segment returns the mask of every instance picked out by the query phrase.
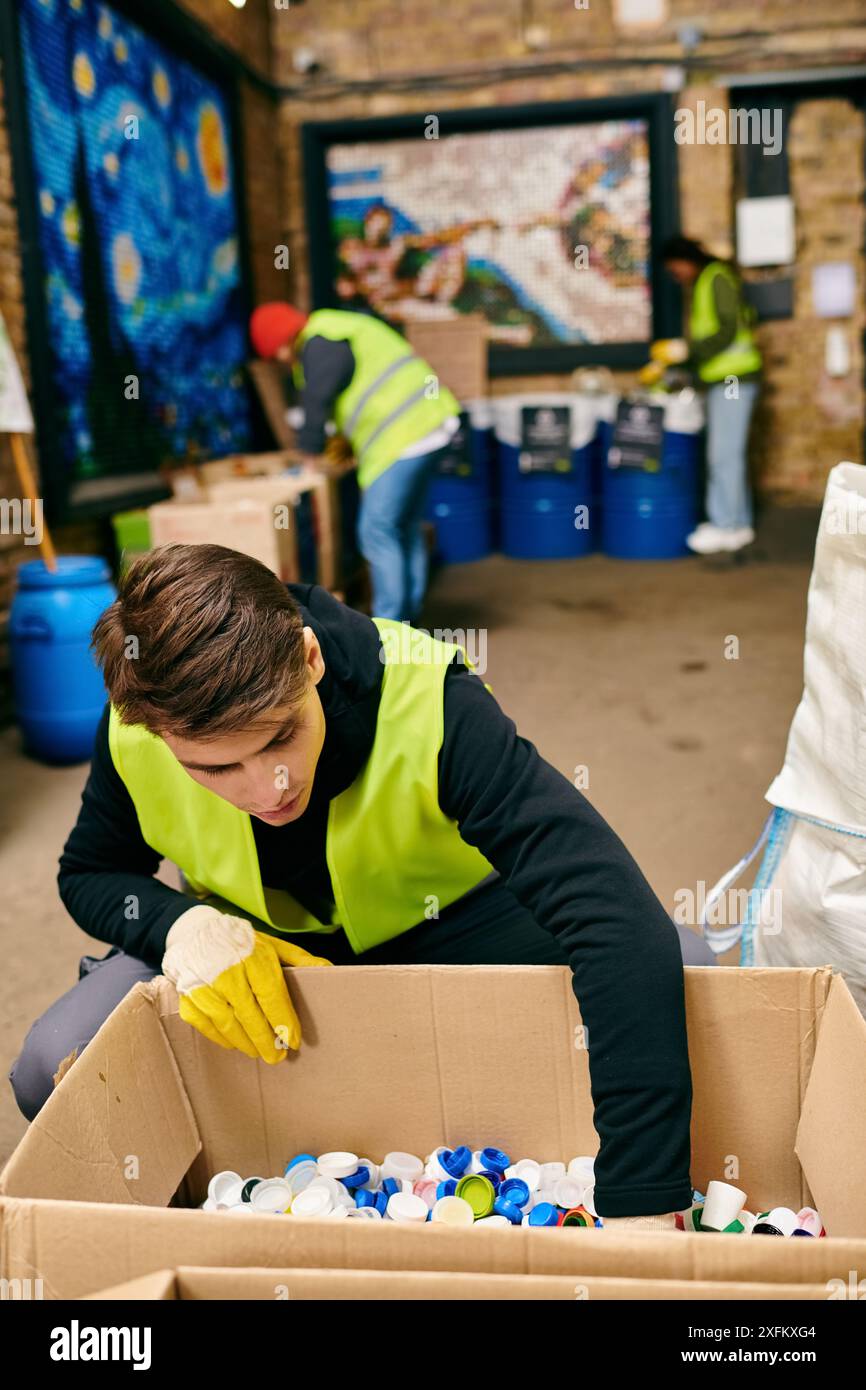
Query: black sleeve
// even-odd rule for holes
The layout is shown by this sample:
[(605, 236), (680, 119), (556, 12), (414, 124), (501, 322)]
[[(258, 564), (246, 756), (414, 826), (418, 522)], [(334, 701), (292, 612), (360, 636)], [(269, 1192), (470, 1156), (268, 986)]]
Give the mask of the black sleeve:
[(692, 1203), (689, 1172), (691, 1083), (687, 1045), (681, 951), (675, 927), (622, 842), (579, 791), (522, 738), (478, 677), (459, 665), (448, 670), (444, 696), (445, 734), (438, 767), (441, 810), (457, 821), (463, 839), (480, 849), (535, 920), (559, 939), (572, 967), (574, 988), (587, 1036), (595, 1124), (601, 1143), (596, 1166), (596, 1196), (608, 1216), (680, 1211)]
[(92, 766), (82, 797), (78, 819), (66, 843), (60, 861), (58, 884), (61, 900), (79, 927), (92, 937), (109, 943), (150, 965), (160, 967), (169, 928), (180, 915), (194, 905), (190, 898), (153, 878), (162, 860), (142, 837), (133, 802), (112, 762), (108, 739), (108, 707), (97, 730)]
[(350, 383), (355, 367), (354, 356), (348, 342), (312, 337), (304, 345), (301, 356), (301, 363), (305, 384), (300, 397), (300, 404), (304, 411), (304, 422), (297, 434), (298, 447), (304, 452), (312, 454), (322, 453), (326, 440), (325, 424), (330, 417), (334, 400)]

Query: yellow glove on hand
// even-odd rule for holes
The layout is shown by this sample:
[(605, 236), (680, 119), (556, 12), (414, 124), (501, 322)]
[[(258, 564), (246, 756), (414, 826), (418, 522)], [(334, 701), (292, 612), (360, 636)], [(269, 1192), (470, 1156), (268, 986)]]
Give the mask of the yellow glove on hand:
[(298, 1049), (302, 1030), (283, 975), (282, 966), (328, 966), (329, 962), (283, 940), (254, 930), (248, 921), (199, 904), (180, 916), (168, 932), (161, 970), (179, 992), (179, 1016), (213, 1042), (275, 1065), (286, 1058), (288, 1048)]
[(603, 1217), (603, 1230), (629, 1235), (636, 1231), (657, 1232), (663, 1231), (676, 1230), (676, 1212), (651, 1216), (634, 1216), (617, 1218)]
[(664, 365), (674, 365), (685, 361), (688, 356), (688, 344), (683, 338), (658, 340), (651, 345), (650, 354), (651, 359)]
[(643, 366), (638, 373), (638, 378), (642, 385), (654, 385), (661, 380), (665, 370), (664, 364), (656, 361), (651, 361)]

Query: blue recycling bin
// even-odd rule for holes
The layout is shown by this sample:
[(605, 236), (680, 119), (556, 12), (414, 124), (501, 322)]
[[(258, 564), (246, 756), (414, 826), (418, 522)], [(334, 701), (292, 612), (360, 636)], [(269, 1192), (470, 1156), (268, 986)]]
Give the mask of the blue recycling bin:
[(573, 393), (541, 393), (494, 398), (494, 413), (500, 495), (501, 547), (504, 554), (519, 559), (560, 559), (585, 555), (595, 547), (597, 524), (592, 494), (592, 444), (595, 433), (595, 414), (587, 397)]
[(10, 615), (10, 644), (16, 713), (28, 753), (52, 763), (71, 763), (88, 760), (107, 697), (103, 680), (89, 646), (95, 622), (116, 597), (107, 562), (99, 556), (59, 556), (56, 571), (50, 571), (41, 559), (21, 565)]
[(479, 560), (493, 551), (493, 508), (492, 469), (493, 436), (491, 407), (487, 400), (466, 402), (461, 415), (461, 428), (453, 438), (431, 482), (426, 505), (426, 517), (435, 526), (435, 555), (445, 563), (460, 563)]
[(604, 420), (600, 434), (605, 452), (602, 485), (602, 544), (605, 554), (614, 558), (645, 560), (666, 560), (688, 555), (686, 537), (696, 527), (699, 511), (700, 438), (703, 425), (703, 408), (698, 394), (689, 388), (675, 395), (651, 395), (641, 398), (646, 405), (660, 407), (664, 413), (660, 456), (654, 469), (620, 464), (615, 443), (615, 424)]

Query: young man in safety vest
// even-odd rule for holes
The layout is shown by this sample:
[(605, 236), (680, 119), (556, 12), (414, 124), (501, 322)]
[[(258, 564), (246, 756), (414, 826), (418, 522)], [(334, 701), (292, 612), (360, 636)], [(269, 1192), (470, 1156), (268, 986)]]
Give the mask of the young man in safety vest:
[(688, 342), (666, 339), (654, 345), (652, 356), (661, 364), (682, 364), (706, 390), (707, 414), (707, 480), (706, 511), (708, 519), (687, 537), (687, 545), (697, 553), (706, 554), (737, 551), (754, 541), (751, 493), (748, 474), (748, 439), (751, 420), (758, 394), (762, 360), (752, 327), (754, 316), (745, 298), (741, 280), (732, 265), (714, 258), (697, 242), (680, 236), (669, 239), (661, 250), (665, 267), (680, 285), (691, 290)]
[(314, 465), (325, 445), (327, 421), (332, 420), (353, 448), (362, 497), (358, 523), (358, 545), (371, 570), (373, 614), (397, 620), (417, 621), (426, 589), (428, 561), (422, 521), (430, 481), (450, 439), (459, 426), (459, 405), (452, 393), (439, 383), (431, 366), (414, 353), (408, 341), (377, 317), (344, 310), (318, 310), (307, 316), (288, 303), (274, 302), (257, 307), (250, 320), (250, 336), (258, 355), (291, 365), (305, 419), (297, 443)]
[[(181, 1016), (213, 1043), (276, 1064), (301, 1037), (281, 965), (424, 963), (570, 965), (588, 1039), (597, 1133), (596, 1200), (601, 1216), (650, 1218), (663, 1227), (690, 1204), (689, 1155), (690, 1082), (681, 960), (706, 965), (713, 957), (693, 933), (672, 923), (625, 847), (583, 796), (520, 736), (459, 648), (387, 620), (370, 621), (316, 586), (285, 585), (256, 560), (216, 546), (169, 546), (135, 560), (95, 630), (95, 648), (110, 693), (78, 819), (60, 861), (61, 898), (81, 929), (116, 948), (104, 961), (84, 958), (81, 981), (32, 1027), (11, 1077), (19, 1105), (30, 1118), (49, 1095), (59, 1063), (82, 1048), (132, 985), (162, 972), (177, 986)], [(154, 877), (163, 857), (177, 864), (200, 897), (198, 903)], [(129, 633), (139, 635), (138, 658), (127, 660)]]

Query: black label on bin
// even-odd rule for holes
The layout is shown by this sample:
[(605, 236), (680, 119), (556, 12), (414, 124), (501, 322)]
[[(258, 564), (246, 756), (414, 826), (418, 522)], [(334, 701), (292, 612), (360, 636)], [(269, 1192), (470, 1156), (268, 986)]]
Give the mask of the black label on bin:
[(459, 415), (460, 424), (458, 429), (450, 439), (440, 460), (438, 467), (438, 474), (468, 478), (473, 472), (471, 449), (471, 427), (469, 413), (463, 410)]
[(640, 402), (619, 401), (612, 442), (608, 450), (607, 463), (610, 468), (626, 467), (639, 468), (649, 472), (658, 472), (661, 465), (664, 425), (664, 407)]
[(525, 406), (521, 408), (521, 446), (518, 461), (520, 472), (547, 472), (564, 473), (572, 471), (571, 448), (571, 407), (566, 406)]

